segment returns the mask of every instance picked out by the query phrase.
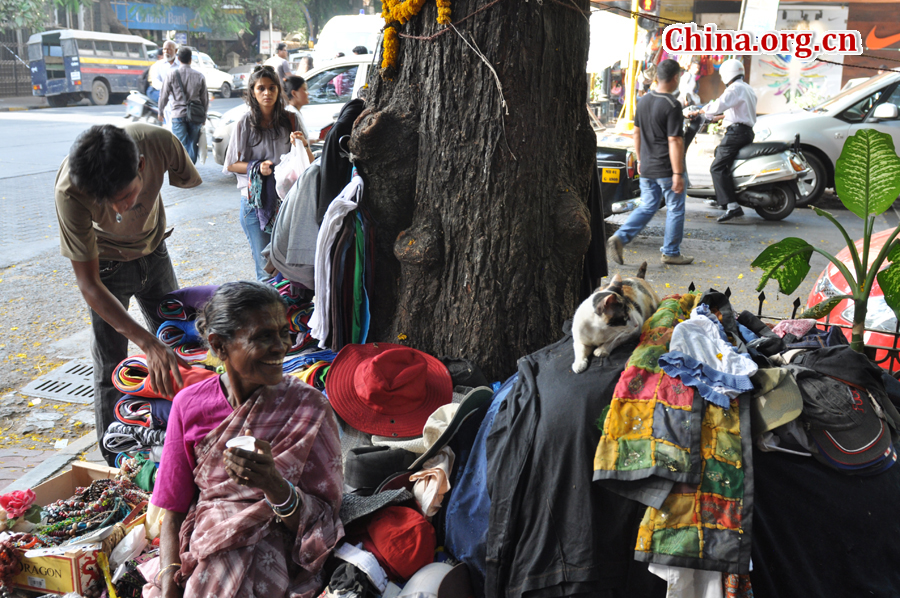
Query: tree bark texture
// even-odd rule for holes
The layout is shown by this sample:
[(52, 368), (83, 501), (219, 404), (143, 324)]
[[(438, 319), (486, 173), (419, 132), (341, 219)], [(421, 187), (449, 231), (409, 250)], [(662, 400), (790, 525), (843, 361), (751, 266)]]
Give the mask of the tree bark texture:
[[(400, 37), (399, 68), (390, 81), (373, 74), (365, 110), (356, 122), (349, 146), (366, 181), (368, 205), (376, 222), (375, 295), (372, 299), (372, 341), (399, 342), (439, 356), (466, 357), (478, 363), (489, 378), (496, 381), (514, 373), (517, 359), (560, 338), (562, 325), (574, 312), (584, 256), (590, 240), (590, 221), (586, 204), (597, 143), (585, 107), (587, 92), (586, 62), (589, 41), (588, 4), (585, 0), (560, 0), (569, 7), (549, 0), (502, 0), (486, 9), (429, 42)], [(445, 28), (436, 23), (437, 6), (430, 0), (418, 15), (399, 29), (402, 34), (429, 36)], [(453, 0), (454, 23), (487, 4), (487, 0)], [(458, 34), (483, 53), (498, 75), (506, 108), (491, 70)]]
[(118, 20), (115, 10), (111, 5), (110, 0), (99, 0), (101, 15), (110, 33), (125, 34), (130, 34), (130, 30)]

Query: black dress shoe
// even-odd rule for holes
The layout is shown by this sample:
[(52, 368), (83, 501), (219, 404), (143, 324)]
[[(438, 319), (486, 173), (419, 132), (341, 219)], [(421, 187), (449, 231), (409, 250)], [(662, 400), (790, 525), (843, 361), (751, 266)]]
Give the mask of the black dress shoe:
[(717, 218), (717, 222), (721, 223), (737, 218), (744, 216), (744, 213), (741, 207), (739, 207), (732, 209), (727, 209), (724, 214)]

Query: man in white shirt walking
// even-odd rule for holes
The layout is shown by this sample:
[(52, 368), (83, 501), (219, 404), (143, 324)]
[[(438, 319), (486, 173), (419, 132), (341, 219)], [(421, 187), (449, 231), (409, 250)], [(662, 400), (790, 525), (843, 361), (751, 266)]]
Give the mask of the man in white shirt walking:
[(726, 132), (715, 153), (715, 158), (710, 167), (718, 205), (726, 208), (725, 214), (717, 218), (717, 222), (725, 222), (745, 215), (736, 200), (736, 192), (731, 170), (740, 149), (752, 142), (754, 137), (753, 127), (756, 122), (756, 108), (757, 100), (755, 92), (743, 79), (745, 73), (743, 63), (738, 59), (729, 59), (722, 63), (718, 72), (727, 87), (721, 96), (711, 102), (700, 111), (708, 117), (724, 114), (723, 124), (726, 128)]
[(276, 54), (266, 60), (264, 64), (271, 66), (275, 69), (280, 81), (283, 83), (285, 79), (293, 74), (290, 69), (287, 59), (288, 53), (286, 43), (282, 42), (276, 46)]

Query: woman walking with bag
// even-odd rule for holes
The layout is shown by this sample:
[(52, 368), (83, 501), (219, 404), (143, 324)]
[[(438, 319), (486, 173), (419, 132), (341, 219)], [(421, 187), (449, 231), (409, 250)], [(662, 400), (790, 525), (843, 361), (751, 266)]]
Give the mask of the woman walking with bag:
[[(304, 78), (299, 76), (294, 75), (285, 79), (285, 89), (287, 104), (286, 109), (296, 116), (300, 131), (302, 131), (304, 136), (308, 141), (308, 133), (304, 123), (300, 109), (304, 106), (309, 104), (308, 86)], [(304, 146), (308, 155), (310, 164), (315, 160), (307, 140)]]
[(237, 121), (224, 161), (223, 173), (235, 173), (242, 198), (240, 217), (242, 227), (249, 241), (254, 262), (257, 280), (263, 281), (269, 278), (264, 270), (265, 260), (261, 252), (270, 242), (271, 227), (278, 209), (278, 199), (274, 187), (273, 171), (283, 154), (289, 153), (292, 143), (299, 141), (307, 147), (308, 141), (300, 128), (298, 119), (287, 111), (281, 83), (271, 66), (258, 66), (251, 75), (245, 99), (249, 107), (247, 113)]

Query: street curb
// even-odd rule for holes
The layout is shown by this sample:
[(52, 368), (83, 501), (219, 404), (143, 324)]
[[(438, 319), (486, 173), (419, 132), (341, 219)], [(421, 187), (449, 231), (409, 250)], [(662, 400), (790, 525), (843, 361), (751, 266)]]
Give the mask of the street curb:
[(0, 496), (16, 490), (22, 490), (33, 488), (60, 471), (71, 462), (76, 459), (79, 454), (87, 450), (97, 443), (96, 431), (92, 431), (60, 450), (54, 455), (30, 470), (21, 477), (0, 491)]
[(50, 108), (50, 106), (36, 106), (30, 107), (16, 106), (11, 107), (0, 107), (0, 112), (7, 112), (22, 111), (42, 109)]

